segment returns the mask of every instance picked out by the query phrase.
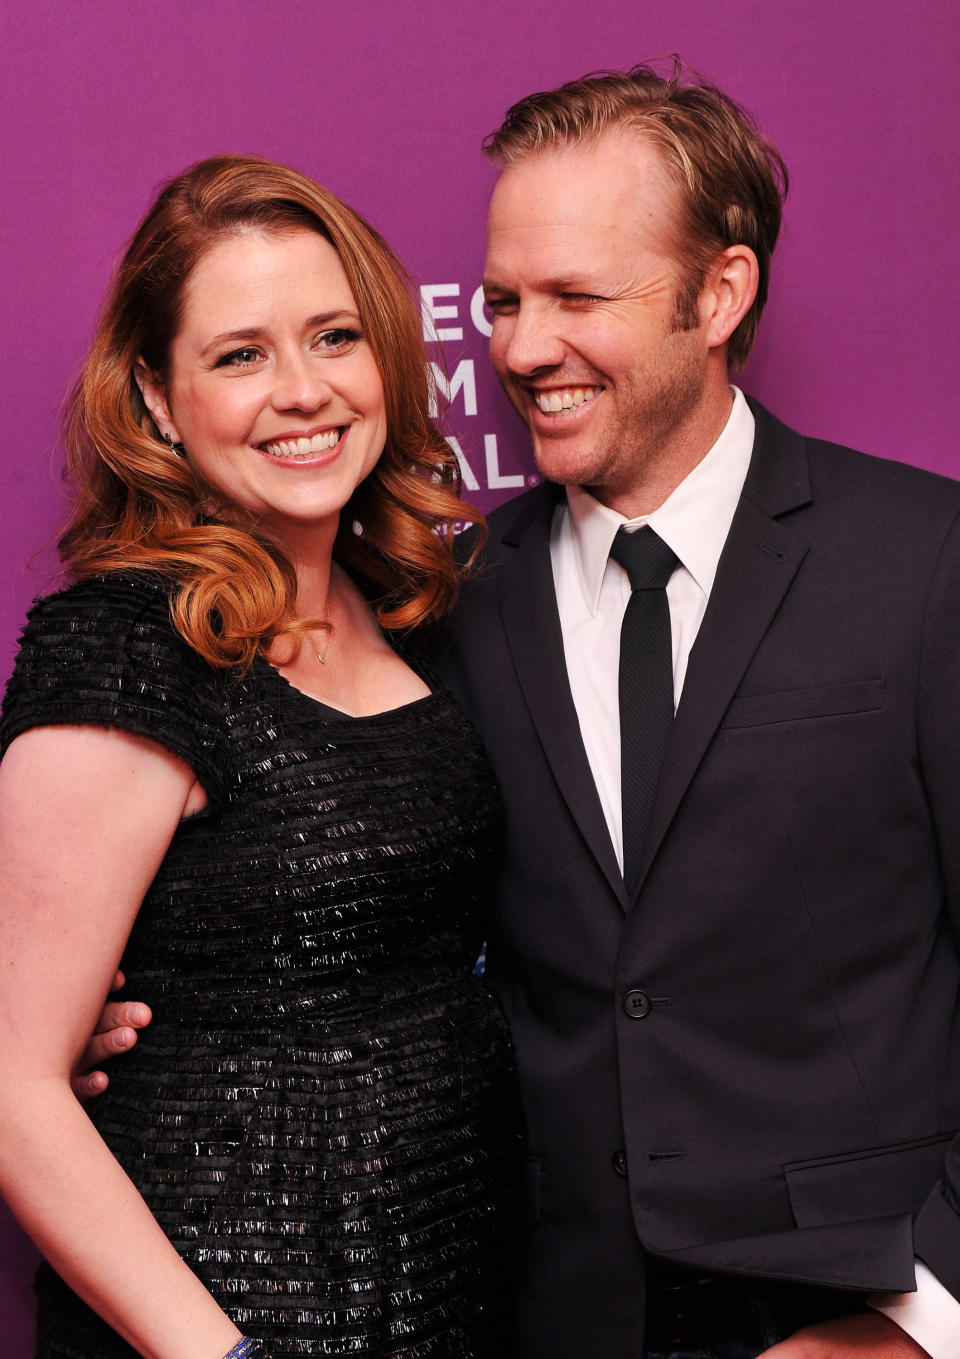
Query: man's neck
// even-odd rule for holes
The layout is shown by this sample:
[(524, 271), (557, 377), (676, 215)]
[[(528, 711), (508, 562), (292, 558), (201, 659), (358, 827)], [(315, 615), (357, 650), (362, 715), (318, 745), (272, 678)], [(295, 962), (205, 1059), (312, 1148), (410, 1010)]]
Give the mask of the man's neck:
[(729, 419), (733, 404), (733, 391), (725, 379), (722, 388), (709, 400), (700, 405), (682, 429), (678, 429), (667, 450), (649, 464), (637, 468), (636, 475), (622, 486), (587, 486), (583, 488), (602, 503), (629, 520), (651, 514), (660, 507), (707, 455), (720, 437)]

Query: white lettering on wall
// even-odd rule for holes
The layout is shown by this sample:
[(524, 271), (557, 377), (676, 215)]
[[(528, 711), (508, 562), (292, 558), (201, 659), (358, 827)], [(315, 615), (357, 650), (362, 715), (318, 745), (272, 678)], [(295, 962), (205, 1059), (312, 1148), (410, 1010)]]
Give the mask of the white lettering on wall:
[(470, 312), (472, 321), (477, 330), (488, 339), (492, 334), (492, 324), (488, 319), (484, 309), (484, 297), (482, 285), (476, 289), (471, 299)]
[[(497, 433), (478, 435), (463, 419), (478, 416), (477, 364), (486, 363), (481, 354), (493, 330), (492, 320), (486, 308), (482, 287), (475, 287), (472, 280), (467, 283), (432, 283), (419, 286), (423, 339), (431, 344), (453, 341), (452, 348), (433, 352), (436, 357), (428, 362), (427, 371), (431, 417), (436, 420), (449, 409), (449, 426), (458, 432), (444, 437), (458, 460), (464, 489), (467, 494), (485, 490), (515, 492), (540, 480), (522, 471), (508, 474), (501, 471)], [(469, 460), (464, 451), (461, 440), (469, 450)]]
[(523, 474), (502, 475), (499, 466), (499, 460), (496, 434), (485, 434), (484, 439), (485, 460), (488, 486), (490, 490), (501, 489), (522, 488), (526, 482)]
[(463, 329), (458, 326), (437, 328), (436, 324), (438, 320), (457, 320), (459, 308), (455, 305), (437, 305), (436, 299), (442, 297), (460, 297), (460, 286), (457, 282), (448, 284), (420, 285), (423, 338), (427, 341), (463, 340)]
[(449, 379), (438, 364), (431, 360), (429, 374), (431, 397), (430, 413), (433, 419), (438, 417), (437, 394), (443, 395), (447, 403), (452, 404), (458, 394), (462, 389), (465, 415), (474, 417), (477, 413), (477, 405), (475, 368), (473, 359), (465, 359), (460, 361)]
[(457, 457), (460, 466), (464, 489), (468, 491), (478, 491), (480, 487), (477, 479), (469, 465), (457, 438), (453, 436), (446, 436), (446, 441)]

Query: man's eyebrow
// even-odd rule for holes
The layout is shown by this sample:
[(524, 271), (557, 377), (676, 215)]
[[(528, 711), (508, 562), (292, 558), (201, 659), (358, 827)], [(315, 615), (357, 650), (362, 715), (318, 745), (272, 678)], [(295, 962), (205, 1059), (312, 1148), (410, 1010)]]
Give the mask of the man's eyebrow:
[[(533, 285), (537, 291), (556, 293), (575, 293), (596, 294), (600, 289), (599, 279), (591, 279), (585, 276), (570, 274), (538, 279)], [(508, 285), (502, 284), (493, 279), (483, 279), (482, 286), (485, 292), (513, 295), (516, 290)]]

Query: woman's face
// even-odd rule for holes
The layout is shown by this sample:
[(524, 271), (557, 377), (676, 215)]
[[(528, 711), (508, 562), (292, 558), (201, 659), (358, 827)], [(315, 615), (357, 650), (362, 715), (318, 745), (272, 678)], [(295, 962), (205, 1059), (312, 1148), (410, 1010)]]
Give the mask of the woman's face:
[(252, 513), (282, 539), (304, 528), (324, 524), (334, 531), (340, 510), (380, 457), (387, 432), (383, 386), (340, 260), (328, 240), (305, 228), (274, 234), (252, 229), (224, 238), (203, 255), (185, 285), (181, 326), (173, 342), (166, 385), (138, 365), (137, 379), (159, 430), (184, 446), (187, 459), (201, 478), (225, 500)]

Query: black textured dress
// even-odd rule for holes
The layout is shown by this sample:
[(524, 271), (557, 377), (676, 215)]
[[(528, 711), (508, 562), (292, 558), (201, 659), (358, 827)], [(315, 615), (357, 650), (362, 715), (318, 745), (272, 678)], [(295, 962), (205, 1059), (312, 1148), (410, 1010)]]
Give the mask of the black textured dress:
[[(272, 1355), (427, 1356), (506, 1355), (504, 1309), (511, 1256), (519, 1119), (509, 1041), (498, 1004), (473, 972), (502, 817), (497, 791), (476, 734), (444, 690), (378, 716), (350, 719), (298, 692), (264, 661), (243, 678), (215, 672), (184, 644), (169, 622), (166, 587), (150, 580), (116, 577), (84, 583), (38, 603), (30, 615), (3, 709), (3, 747), (28, 727), (67, 723), (118, 727), (162, 743), (191, 766), (208, 794), (209, 809), (182, 822), (139, 913), (123, 960), (130, 995), (148, 1001), (156, 1016), (132, 1053), (113, 1065), (109, 1090), (90, 1111), (99, 1129), (177, 1248), (244, 1332), (266, 1340)], [(46, 1359), (126, 1359), (134, 1353), (44, 1266), (39, 1277), (39, 1354)]]

